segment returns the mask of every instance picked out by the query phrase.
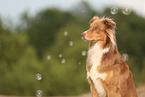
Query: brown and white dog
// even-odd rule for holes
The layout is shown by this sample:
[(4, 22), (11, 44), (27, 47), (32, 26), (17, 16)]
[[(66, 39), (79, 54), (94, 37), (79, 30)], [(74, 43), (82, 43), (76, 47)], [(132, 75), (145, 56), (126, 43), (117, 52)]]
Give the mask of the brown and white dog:
[(133, 79), (133, 76), (128, 66), (122, 58), (119, 52), (118, 52), (115, 35), (115, 31), (116, 23), (111, 20), (113, 19), (105, 18), (94, 17), (94, 18), (90, 20), (90, 29), (82, 33), (82, 38), (90, 42), (89, 46), (87, 62), (87, 67), (86, 65), (87, 73), (87, 78), (91, 87), (92, 97), (138, 97), (137, 94)]

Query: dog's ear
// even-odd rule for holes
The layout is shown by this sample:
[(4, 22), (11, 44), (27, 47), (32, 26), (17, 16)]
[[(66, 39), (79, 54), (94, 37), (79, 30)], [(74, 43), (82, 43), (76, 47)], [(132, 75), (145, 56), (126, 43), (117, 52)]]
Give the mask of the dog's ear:
[(108, 27), (106, 28), (108, 28), (112, 29), (116, 27), (116, 23), (111, 19), (104, 19), (103, 23)]
[(100, 18), (98, 17), (93, 17), (90, 21), (89, 23), (91, 24), (92, 23), (96, 20)]

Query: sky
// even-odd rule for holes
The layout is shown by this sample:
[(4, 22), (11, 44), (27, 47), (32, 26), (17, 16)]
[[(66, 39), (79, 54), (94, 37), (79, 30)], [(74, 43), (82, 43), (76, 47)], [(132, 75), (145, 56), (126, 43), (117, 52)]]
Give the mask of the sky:
[(108, 6), (113, 6), (128, 7), (132, 9), (138, 14), (141, 16), (145, 17), (145, 0), (0, 0), (0, 16), (1, 18), (14, 19), (14, 20), (18, 19), (23, 12), (27, 10), (28, 12), (32, 14), (36, 14), (39, 10), (41, 10), (45, 8), (57, 7), (61, 9), (66, 10), (72, 8), (78, 3), (82, 1), (87, 1), (93, 8), (97, 10), (101, 10)]

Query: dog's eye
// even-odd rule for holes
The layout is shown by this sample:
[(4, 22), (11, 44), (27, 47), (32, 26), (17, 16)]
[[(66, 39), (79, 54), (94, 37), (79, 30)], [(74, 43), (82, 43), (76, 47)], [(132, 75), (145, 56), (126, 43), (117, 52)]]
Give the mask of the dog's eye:
[(94, 27), (96, 28), (94, 29), (97, 34), (100, 34), (101, 32), (98, 27)]
[(101, 34), (101, 31), (97, 30), (99, 31), (96, 31), (97, 34)]
[(98, 30), (99, 29), (97, 25), (95, 25), (92, 27), (96, 30)]
[(96, 30), (99, 30), (99, 28), (97, 27), (93, 28)]

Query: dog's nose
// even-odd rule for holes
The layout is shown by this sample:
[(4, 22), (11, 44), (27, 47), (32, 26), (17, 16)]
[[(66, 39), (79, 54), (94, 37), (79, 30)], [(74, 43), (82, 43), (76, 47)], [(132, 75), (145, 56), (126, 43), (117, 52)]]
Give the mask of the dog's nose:
[(87, 33), (82, 33), (81, 35), (83, 38), (86, 34)]

